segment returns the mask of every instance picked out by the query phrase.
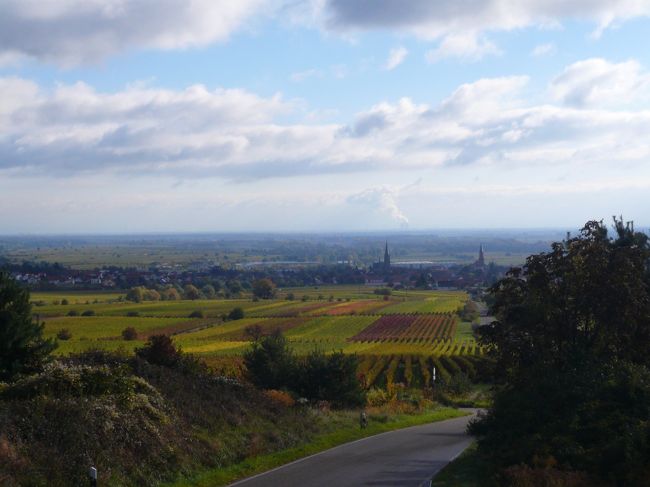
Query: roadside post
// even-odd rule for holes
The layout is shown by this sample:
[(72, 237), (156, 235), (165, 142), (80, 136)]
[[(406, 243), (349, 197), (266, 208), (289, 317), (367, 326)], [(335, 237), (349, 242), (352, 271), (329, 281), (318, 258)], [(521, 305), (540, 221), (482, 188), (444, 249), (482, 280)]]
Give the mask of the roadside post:
[(90, 466), (88, 474), (89, 474), (90, 486), (93, 487), (97, 487), (97, 470), (94, 466)]

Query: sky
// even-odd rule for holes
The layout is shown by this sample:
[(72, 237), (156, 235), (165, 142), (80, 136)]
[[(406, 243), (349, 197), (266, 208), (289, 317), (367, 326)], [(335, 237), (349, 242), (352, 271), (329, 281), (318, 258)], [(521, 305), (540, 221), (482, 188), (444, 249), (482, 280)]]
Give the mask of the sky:
[(650, 0), (265, 0), (0, 0), (0, 234), (199, 232), (282, 232), (406, 230), (449, 228), (576, 228), (593, 219), (609, 219), (615, 214), (648, 226), (650, 215)]

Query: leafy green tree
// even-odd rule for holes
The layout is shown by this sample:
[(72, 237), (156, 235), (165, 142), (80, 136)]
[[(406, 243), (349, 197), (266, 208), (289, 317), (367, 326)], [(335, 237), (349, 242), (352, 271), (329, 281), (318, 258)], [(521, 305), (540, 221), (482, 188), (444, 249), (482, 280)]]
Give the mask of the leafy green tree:
[(138, 286), (137, 287), (133, 287), (127, 292), (126, 296), (126, 300), (138, 303), (142, 302), (144, 299), (145, 288)]
[(250, 381), (258, 387), (268, 389), (289, 389), (294, 380), (296, 365), (296, 360), (285, 337), (278, 331), (272, 334), (262, 337), (252, 343), (251, 349), (244, 354), (244, 362)]
[(206, 298), (209, 299), (214, 299), (216, 295), (216, 291), (214, 287), (214, 286), (207, 284), (201, 288), (201, 291)]
[(264, 278), (254, 281), (252, 285), (253, 294), (261, 299), (270, 299), (274, 297), (276, 290), (275, 284), (268, 278)]
[(175, 346), (171, 338), (166, 335), (152, 335), (144, 346), (136, 349), (136, 355), (141, 358), (152, 364), (172, 367), (178, 364), (181, 358), (181, 350)]
[(0, 380), (11, 380), (21, 373), (27, 373), (39, 370), (47, 359), (49, 354), (56, 348), (56, 343), (50, 339), (46, 340), (43, 337), (44, 324), (36, 322), (32, 318), (28, 290), (22, 287), (6, 273), (0, 271)]
[(494, 301), (490, 311), (498, 320), (481, 330), (481, 339), (496, 362), (496, 370), (501, 384), (492, 407), (486, 416), (471, 427), (479, 439), (479, 449), (496, 469), (519, 464), (533, 465), (541, 459), (548, 458), (567, 469), (585, 472), (598, 480), (617, 485), (650, 485), (650, 354), (650, 249), (647, 236), (615, 219), (615, 237), (611, 238), (602, 222), (588, 222), (578, 237), (553, 244), (551, 252), (530, 256), (522, 269), (513, 269), (490, 290)]
[(306, 357), (300, 364), (296, 373), (299, 377), (297, 387), (299, 394), (312, 400), (330, 400), (334, 405), (342, 407), (359, 406), (365, 404), (365, 394), (357, 377), (358, 359), (356, 355), (347, 355), (342, 352), (337, 352), (327, 356), (320, 350), (315, 350)]
[(200, 291), (193, 285), (189, 284), (184, 287), (184, 297), (185, 299), (194, 300), (200, 299), (201, 295)]
[(235, 307), (229, 312), (228, 317), (229, 320), (236, 320), (243, 319), (245, 315), (243, 308), (239, 307)]

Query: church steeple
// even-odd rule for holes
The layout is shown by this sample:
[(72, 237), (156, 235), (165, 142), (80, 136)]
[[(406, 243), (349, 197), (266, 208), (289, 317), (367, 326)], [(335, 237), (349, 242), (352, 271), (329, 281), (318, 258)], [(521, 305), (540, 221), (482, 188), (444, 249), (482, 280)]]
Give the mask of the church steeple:
[(384, 260), (383, 265), (384, 263), (384, 270), (389, 272), (391, 263), (390, 260), (390, 254), (388, 249), (388, 245), (387, 240), (385, 246)]
[(480, 245), (479, 252), (478, 261), (477, 259), (476, 265), (481, 267), (485, 266), (484, 252), (483, 249), (482, 242)]

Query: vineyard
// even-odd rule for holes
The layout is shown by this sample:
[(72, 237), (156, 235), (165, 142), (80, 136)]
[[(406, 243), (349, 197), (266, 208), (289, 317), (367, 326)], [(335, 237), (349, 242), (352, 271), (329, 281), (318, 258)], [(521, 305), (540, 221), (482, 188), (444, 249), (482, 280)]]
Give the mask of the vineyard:
[(358, 376), (365, 388), (373, 387), (384, 388), (390, 390), (399, 384), (405, 387), (422, 388), (431, 386), (434, 367), (436, 374), (436, 383), (448, 382), (452, 376), (461, 372), (465, 374), (472, 380), (478, 379), (481, 372), (481, 368), (485, 363), (482, 357), (475, 355), (434, 356), (416, 355), (366, 355), (361, 357), (358, 372)]
[[(296, 354), (303, 355), (319, 349), (327, 353), (339, 351), (360, 356), (359, 373), (368, 385), (390, 386), (399, 383), (411, 387), (429, 383), (431, 367), (435, 365), (441, 377), (461, 370), (469, 374), (484, 352), (474, 339), (470, 323), (461, 323), (456, 312), (468, 297), (463, 293), (454, 291), (398, 291), (387, 297), (361, 287), (294, 289), (291, 293), (301, 299), (282, 299), (264, 300), (242, 299), (151, 302), (132, 303), (115, 294), (36, 294), (34, 310), (44, 320), (46, 337), (56, 337), (63, 328), (69, 333), (67, 339), (61, 339), (56, 353), (63, 354), (91, 349), (121, 350), (130, 351), (142, 345), (153, 334), (171, 334), (176, 344), (186, 352), (200, 356), (218, 370), (241, 372), (241, 356), (250, 347), (252, 337), (267, 335), (280, 329)], [(243, 309), (245, 318), (237, 320), (223, 319), (235, 306)], [(136, 329), (135, 339), (127, 340), (121, 334), (126, 327)], [(58, 304), (64, 299), (70, 304)]]
[(382, 342), (395, 341), (417, 343), (432, 343), (443, 340), (452, 340), (456, 330), (457, 317), (451, 314), (431, 314), (429, 315), (391, 315), (383, 316), (359, 333), (349, 339), (352, 341), (363, 342), (381, 341)]

